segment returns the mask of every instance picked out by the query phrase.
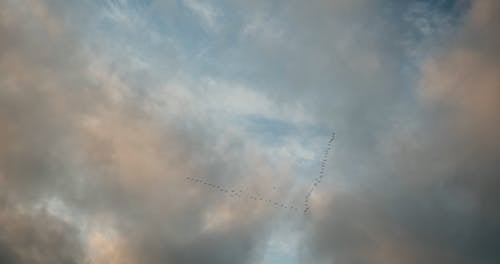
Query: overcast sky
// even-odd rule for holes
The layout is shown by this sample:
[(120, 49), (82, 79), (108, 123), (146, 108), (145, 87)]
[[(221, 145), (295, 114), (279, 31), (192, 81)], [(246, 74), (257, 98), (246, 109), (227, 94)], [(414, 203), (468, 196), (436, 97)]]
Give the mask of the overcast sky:
[(243, 1), (221, 0), (4, 0), (0, 2), (0, 263), (22, 263), (129, 264), (138, 263), (201, 264), (401, 264), (433, 263), (448, 264), (500, 264), (500, 80), (500, 2), (495, 0), (310, 0), (263, 0)]

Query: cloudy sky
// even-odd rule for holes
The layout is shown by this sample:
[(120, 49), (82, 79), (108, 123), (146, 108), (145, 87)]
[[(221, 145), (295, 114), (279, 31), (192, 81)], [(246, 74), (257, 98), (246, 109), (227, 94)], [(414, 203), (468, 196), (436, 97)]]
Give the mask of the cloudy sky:
[[(48, 263), (289, 264), (398, 264), (402, 263), (487, 264), (500, 263), (500, 102), (500, 2), (496, 0), (310, 0), (263, 0), (243, 1), (221, 0), (103, 0), (75, 1), (53, 0), (0, 0), (0, 263)], [(337, 136), (330, 146), (332, 131)]]

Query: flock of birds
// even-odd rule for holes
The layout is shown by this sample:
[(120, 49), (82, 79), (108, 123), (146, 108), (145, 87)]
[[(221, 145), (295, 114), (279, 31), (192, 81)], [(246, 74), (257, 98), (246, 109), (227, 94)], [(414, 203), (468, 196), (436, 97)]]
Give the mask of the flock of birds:
[[(239, 189), (233, 189), (225, 187), (221, 185), (212, 183), (202, 178), (192, 177), (186, 177), (186, 180), (191, 181), (191, 182), (204, 185), (214, 190), (227, 195), (232, 198), (241, 199), (251, 200), (260, 202), (265, 203), (276, 208), (281, 208), (297, 212), (299, 211), (299, 207), (285, 204), (276, 200), (266, 198), (260, 195), (258, 195)], [(329, 153), (332, 147), (333, 143), (335, 139), (335, 132), (333, 132), (331, 137), (325, 150), (321, 162), (320, 171), (319, 176), (313, 179), (313, 183), (311, 187), (305, 196), (303, 214), (304, 212), (304, 216), (310, 212), (310, 199), (311, 195), (315, 189), (321, 182), (325, 175), (325, 169), (328, 158)]]
[(309, 205), (311, 195), (316, 187), (320, 184), (325, 175), (325, 173), (324, 175), (326, 165), (328, 158), (329, 153), (332, 147), (333, 142), (335, 139), (336, 134), (333, 132), (331, 137), (328, 143), (327, 147), (324, 152), (323, 158), (321, 161), (320, 172), (318, 177), (313, 180), (313, 184), (308, 192), (305, 197), (304, 204), (304, 214), (307, 214), (310, 210), (310, 203)]
[(223, 186), (211, 183), (203, 179), (194, 177), (186, 177), (187, 180), (200, 184), (202, 184), (216, 191), (218, 191), (233, 198), (245, 199), (250, 200), (259, 201), (278, 208), (289, 209), (289, 210), (298, 211), (298, 207), (291, 205), (287, 205), (272, 199), (267, 199), (260, 195), (256, 195), (245, 191), (240, 189), (231, 189), (223, 187)]

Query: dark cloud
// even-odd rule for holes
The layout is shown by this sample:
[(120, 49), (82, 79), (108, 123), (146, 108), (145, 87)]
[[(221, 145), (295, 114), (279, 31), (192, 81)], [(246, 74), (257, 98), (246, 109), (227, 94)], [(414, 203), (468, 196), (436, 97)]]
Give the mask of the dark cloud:
[[(359, 123), (358, 128), (367, 131), (376, 143), (364, 153), (360, 153), (367, 145), (350, 149), (339, 155), (360, 156), (359, 171), (368, 175), (361, 180), (351, 173), (353, 189), (344, 193), (333, 194), (329, 202), (315, 209), (320, 211), (310, 225), (310, 240), (313, 259), (327, 263), (496, 263), (500, 258), (495, 248), (500, 242), (497, 238), (500, 227), (498, 210), (494, 205), (500, 201), (500, 197), (494, 190), (498, 189), (500, 183), (497, 176), (499, 172), (498, 124), (500, 113), (495, 103), (499, 96), (498, 63), (494, 62), (499, 52), (492, 43), (498, 42), (498, 35), (494, 28), (499, 7), (494, 1), (479, 1), (474, 3), (453, 38), (447, 39), (446, 48), (439, 47), (439, 52), (428, 54), (421, 67), (422, 73), (417, 91), (418, 103), (404, 108), (397, 108), (391, 105), (386, 113), (390, 118), (405, 113), (412, 119), (399, 119), (397, 127), (384, 125), (378, 129), (371, 127), (379, 122), (379, 118), (370, 118), (372, 123)], [(381, 95), (389, 97), (394, 94), (389, 90), (380, 89)], [(384, 113), (377, 110), (375, 101), (367, 106), (374, 106), (375, 115)], [(357, 137), (349, 133), (343, 137)], [(339, 142), (343, 136), (339, 132)], [(366, 108), (360, 108), (361, 114)]]
[(41, 210), (33, 210), (30, 212), (24, 212), (15, 209), (9, 206), (4, 206), (0, 212), (0, 261), (4, 263), (84, 263), (85, 257), (80, 239), (78, 230), (61, 220)]

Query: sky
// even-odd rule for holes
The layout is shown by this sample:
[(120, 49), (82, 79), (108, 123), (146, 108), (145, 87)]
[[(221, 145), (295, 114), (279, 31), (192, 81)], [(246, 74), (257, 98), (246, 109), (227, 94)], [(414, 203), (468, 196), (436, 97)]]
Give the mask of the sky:
[(484, 264), (500, 263), (500, 192), (500, 2), (495, 0), (313, 0), (309, 1), (287, 0), (103, 0), (75, 1), (53, 0), (0, 0), (0, 263), (20, 263), (131, 264), (135, 263), (206, 264), (397, 264), (401, 263)]

